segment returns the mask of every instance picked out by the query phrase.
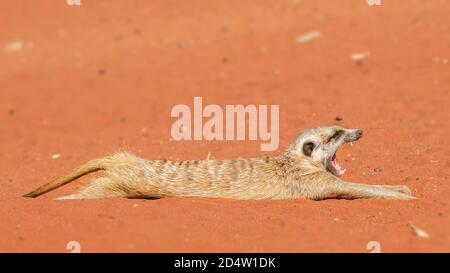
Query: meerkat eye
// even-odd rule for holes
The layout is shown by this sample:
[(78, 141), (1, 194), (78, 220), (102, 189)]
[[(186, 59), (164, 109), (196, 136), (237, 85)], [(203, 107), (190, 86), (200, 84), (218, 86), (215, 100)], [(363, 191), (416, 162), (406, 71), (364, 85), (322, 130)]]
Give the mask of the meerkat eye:
[(332, 136), (330, 137), (328, 141), (331, 141), (333, 139), (337, 139), (341, 137), (344, 133), (344, 131), (342, 130), (336, 130)]
[(303, 153), (307, 156), (311, 156), (313, 149), (314, 151), (315, 145), (313, 142), (306, 142), (303, 146)]

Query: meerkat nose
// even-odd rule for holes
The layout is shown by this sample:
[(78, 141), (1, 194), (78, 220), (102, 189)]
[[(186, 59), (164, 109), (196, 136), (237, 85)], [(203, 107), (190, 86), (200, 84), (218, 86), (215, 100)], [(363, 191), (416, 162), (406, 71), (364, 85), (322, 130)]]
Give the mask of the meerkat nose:
[(358, 129), (357, 128), (356, 133), (359, 137), (362, 136), (363, 132), (363, 130), (362, 129)]

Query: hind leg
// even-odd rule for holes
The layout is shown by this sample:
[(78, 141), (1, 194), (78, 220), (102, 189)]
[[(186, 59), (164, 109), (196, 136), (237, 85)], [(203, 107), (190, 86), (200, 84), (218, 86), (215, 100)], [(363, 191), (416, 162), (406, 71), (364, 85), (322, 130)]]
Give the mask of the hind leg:
[(67, 195), (56, 198), (55, 200), (66, 200), (87, 199), (102, 199), (109, 198), (126, 197), (126, 194), (118, 187), (116, 182), (107, 177), (102, 177), (96, 179), (79, 192), (74, 194)]

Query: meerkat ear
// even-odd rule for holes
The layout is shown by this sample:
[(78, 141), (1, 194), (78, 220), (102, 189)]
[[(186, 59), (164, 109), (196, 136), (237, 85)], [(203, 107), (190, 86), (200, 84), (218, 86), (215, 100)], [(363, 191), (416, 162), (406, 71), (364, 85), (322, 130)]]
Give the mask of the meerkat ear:
[(314, 143), (310, 142), (306, 142), (305, 144), (304, 142), (303, 149), (303, 153), (307, 156), (311, 156), (313, 149), (314, 151), (314, 145), (315, 147)]

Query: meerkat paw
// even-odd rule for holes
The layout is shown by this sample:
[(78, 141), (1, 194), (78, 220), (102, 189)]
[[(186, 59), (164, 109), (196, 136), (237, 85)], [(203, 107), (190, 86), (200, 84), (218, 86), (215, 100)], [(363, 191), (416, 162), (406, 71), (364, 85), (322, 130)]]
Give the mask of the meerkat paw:
[(394, 198), (392, 199), (407, 200), (412, 200), (417, 199), (417, 198), (413, 196), (410, 189), (406, 186), (402, 185), (397, 185), (399, 186), (391, 186), (388, 188), (387, 189), (395, 194), (391, 196), (390, 194), (387, 196)]
[(393, 185), (391, 186), (383, 186), (386, 188), (392, 190), (408, 195), (412, 195), (412, 192), (410, 188), (405, 185)]
[(395, 199), (406, 200), (414, 200), (418, 198), (416, 197), (415, 196), (402, 193), (399, 192), (399, 194), (398, 198)]
[(111, 198), (126, 197), (126, 194), (122, 191), (117, 189), (116, 183), (112, 180), (106, 177), (97, 178), (79, 192), (74, 194), (67, 195), (56, 198), (56, 200), (70, 200), (91, 199), (104, 199)]
[(377, 185), (376, 187), (383, 189), (400, 193), (407, 195), (412, 195), (412, 190), (411, 192), (410, 188), (405, 185)]
[(104, 199), (109, 198), (109, 196), (101, 195), (94, 195), (76, 194), (69, 194), (71, 195), (66, 195), (55, 198), (54, 200), (75, 200), (100, 199)]
[(60, 196), (54, 199), (55, 200), (78, 200), (85, 199), (84, 197), (78, 194), (72, 194), (68, 195)]
[(412, 195), (412, 191), (411, 190), (408, 186), (404, 185), (399, 185), (398, 188), (399, 186), (399, 191), (404, 193), (408, 195)]

